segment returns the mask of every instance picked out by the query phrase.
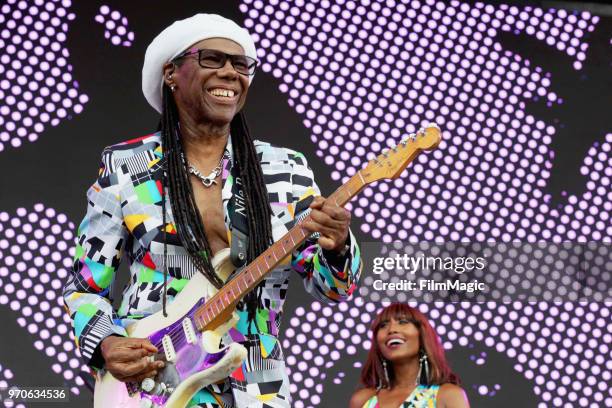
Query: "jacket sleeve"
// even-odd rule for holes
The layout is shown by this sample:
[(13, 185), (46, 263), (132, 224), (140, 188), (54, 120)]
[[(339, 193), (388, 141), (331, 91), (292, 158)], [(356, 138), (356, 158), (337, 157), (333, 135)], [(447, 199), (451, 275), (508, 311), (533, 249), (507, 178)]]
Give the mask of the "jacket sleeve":
[(125, 329), (117, 323), (118, 319), (111, 303), (111, 293), (116, 271), (120, 263), (128, 232), (123, 222), (118, 179), (113, 162), (112, 151), (106, 148), (102, 156), (102, 162), (98, 178), (87, 192), (87, 213), (78, 228), (74, 260), (71, 274), (63, 292), (65, 306), (72, 319), (76, 343), (86, 363), (95, 368), (102, 368), (103, 362), (98, 346), (104, 338), (113, 335), (127, 336)]
[[(310, 236), (292, 255), (291, 267), (303, 278), (305, 289), (316, 299), (326, 303), (336, 303), (347, 299), (356, 288), (360, 278), (362, 264), (359, 247), (350, 229), (346, 244), (348, 249), (342, 256), (322, 249), (317, 243), (317, 238)], [(291, 180), (293, 188), (293, 204), (296, 222), (306, 216), (310, 210), (308, 206), (311, 201), (310, 197), (320, 195), (320, 191), (314, 180), (314, 176), (304, 157), (301, 153), (294, 153), (293, 158), (295, 162)]]

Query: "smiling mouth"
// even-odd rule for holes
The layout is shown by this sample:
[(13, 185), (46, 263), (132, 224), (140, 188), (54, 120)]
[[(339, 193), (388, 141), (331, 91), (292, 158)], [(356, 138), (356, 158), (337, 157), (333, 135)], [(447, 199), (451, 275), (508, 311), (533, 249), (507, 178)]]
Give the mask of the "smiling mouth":
[(405, 344), (405, 340), (398, 338), (395, 338), (388, 340), (385, 344), (387, 347), (392, 349), (397, 348), (404, 344)]
[(206, 91), (206, 92), (210, 95), (219, 99), (226, 100), (231, 100), (236, 99), (237, 95), (237, 93), (232, 90), (222, 89), (210, 89)]

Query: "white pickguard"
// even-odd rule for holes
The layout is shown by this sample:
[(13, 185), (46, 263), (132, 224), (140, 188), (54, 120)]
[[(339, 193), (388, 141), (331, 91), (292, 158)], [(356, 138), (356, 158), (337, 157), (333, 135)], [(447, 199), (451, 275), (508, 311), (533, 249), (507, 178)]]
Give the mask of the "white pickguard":
[[(204, 298), (208, 299), (216, 293), (216, 288), (207, 281), (202, 274), (196, 273), (176, 297), (173, 302), (167, 305), (167, 317), (160, 311), (138, 321), (127, 329), (129, 336), (136, 338), (144, 338), (171, 325), (184, 318), (197, 302)], [(163, 407), (168, 408), (184, 408), (196, 392), (209, 384), (217, 382), (229, 376), (242, 362), (246, 357), (246, 349), (240, 344), (234, 343), (229, 346), (228, 353), (213, 367), (191, 376), (177, 387)], [(130, 397), (124, 383), (114, 378), (108, 371), (103, 377), (97, 376), (94, 394), (94, 408), (141, 408), (140, 396)], [(231, 320), (214, 330), (203, 333), (204, 348), (208, 352), (215, 352), (219, 350), (218, 346), (221, 336), (235, 324), (237, 317), (235, 313)], [(214, 256), (212, 263), (217, 272), (223, 279), (227, 278), (233, 269), (229, 257), (229, 249), (225, 248)]]

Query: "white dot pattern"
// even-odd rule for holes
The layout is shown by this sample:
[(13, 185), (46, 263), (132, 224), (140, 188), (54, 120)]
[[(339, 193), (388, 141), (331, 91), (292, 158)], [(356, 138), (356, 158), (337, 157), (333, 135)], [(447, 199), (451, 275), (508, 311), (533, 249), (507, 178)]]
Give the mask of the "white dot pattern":
[[(610, 305), (601, 303), (582, 304), (571, 302), (557, 303), (541, 302), (533, 303), (515, 302), (503, 304), (495, 302), (454, 304), (436, 302), (430, 303), (411, 304), (427, 315), (443, 341), (447, 351), (455, 345), (466, 346), (478, 341), (515, 361), (514, 369), (533, 383), (533, 392), (539, 399), (539, 407), (609, 406), (610, 398), (607, 392), (611, 374), (608, 363), (610, 352)], [(325, 372), (334, 366), (336, 361), (355, 355), (358, 347), (368, 351), (371, 345), (369, 326), (382, 305), (388, 304), (387, 298), (370, 302), (361, 296), (333, 308), (314, 301), (308, 313), (302, 306), (297, 309), (286, 330), (283, 346), (288, 352), (287, 362), (291, 378), (291, 388), (296, 407), (310, 407), (319, 405), (323, 391), (320, 385), (326, 377)], [(480, 395), (494, 397), (504, 384), (482, 385), (472, 385)], [(476, 365), (486, 364), (486, 353), (474, 358)], [(343, 373), (339, 373), (333, 383), (342, 384)], [(318, 387), (307, 386), (312, 380)], [(355, 387), (354, 383), (345, 387)]]
[[(544, 190), (552, 167), (554, 127), (525, 112), (525, 101), (543, 97), (550, 106), (563, 103), (563, 98), (550, 90), (553, 77), (520, 56), (502, 48), (495, 38), (502, 31), (523, 32), (572, 56), (574, 70), (582, 69), (588, 46), (584, 35), (594, 30), (599, 19), (587, 12), (572, 13), (562, 10), (431, 1), (297, 1), (293, 2), (245, 0), (240, 7), (247, 27), (258, 44), (262, 70), (281, 80), (280, 88), (311, 133), (318, 154), (332, 169), (332, 179), (345, 182), (368, 160), (428, 122), (436, 122), (443, 130), (443, 142), (435, 152), (421, 155), (400, 179), (371, 186), (350, 206), (363, 232), (382, 242), (395, 241), (553, 241), (610, 241), (611, 136), (592, 146), (580, 171), (590, 176), (584, 195), (568, 195), (562, 208), (553, 208)], [(515, 370), (532, 382), (541, 406), (604, 406), (612, 403), (606, 390), (609, 379), (609, 305), (565, 303), (550, 307), (545, 303), (514, 303), (508, 304), (420, 305), (432, 318), (447, 347), (479, 340), (516, 360)], [(340, 311), (319, 305), (322, 316), (311, 317), (302, 309), (290, 320), (285, 341), (296, 407), (320, 405), (321, 388), (304, 386), (309, 377), (318, 384), (324, 370), (349, 352), (349, 344), (370, 348), (363, 331), (381, 299), (356, 299)], [(336, 323), (332, 316), (355, 310), (357, 316)], [(478, 386), (479, 395), (495, 395), (496, 386)], [(585, 361), (596, 370), (595, 376), (585, 373)], [(569, 336), (568, 328), (580, 341)]]
[(102, 5), (100, 8), (98, 13), (95, 17), (95, 21), (103, 25), (104, 27), (104, 37), (114, 45), (119, 46), (129, 47), (132, 45), (135, 36), (133, 31), (129, 31), (128, 21), (127, 17), (123, 16), (118, 10), (112, 10), (108, 5)]
[[(257, 41), (263, 70), (282, 80), (281, 89), (290, 104), (304, 119), (318, 154), (333, 170), (332, 179), (344, 181), (381, 150), (427, 122), (435, 121), (445, 130), (443, 143), (437, 151), (420, 157), (401, 179), (369, 187), (351, 207), (364, 232), (379, 240), (444, 240), (609, 241), (612, 230), (609, 220), (612, 134), (591, 147), (580, 171), (589, 177), (584, 195), (570, 195), (561, 209), (551, 207), (543, 190), (552, 165), (550, 144), (556, 129), (525, 112), (524, 99), (545, 98), (550, 106), (563, 103), (562, 97), (549, 90), (553, 77), (519, 56), (503, 49), (494, 39), (500, 31), (524, 32), (574, 58), (573, 68), (582, 70), (588, 47), (584, 35), (595, 28), (599, 18), (588, 13), (571, 14), (563, 10), (422, 1), (323, 1), (267, 2), (247, 0), (240, 7), (247, 26)], [(510, 304), (419, 304), (419, 308), (430, 317), (448, 348), (480, 341), (515, 360), (515, 370), (529, 380), (542, 406), (612, 406), (607, 386), (610, 381), (609, 358), (609, 304), (556, 304), (515, 302)], [(72, 1), (8, 0), (0, 8), (0, 120), (0, 150), (36, 141), (45, 128), (82, 111), (89, 98), (78, 90), (65, 44), (69, 23), (76, 17), (69, 11)], [(61, 291), (70, 267), (74, 225), (63, 216), (39, 203), (32, 211), (20, 209), (14, 214), (0, 213), (0, 303), (14, 310), (18, 323), (33, 335), (35, 348), (55, 360), (52, 370), (67, 381), (76, 395), (83, 384), (77, 373), (84, 367), (75, 348), (69, 318), (62, 308)], [(362, 291), (360, 296), (333, 309), (315, 301), (309, 311), (299, 308), (286, 329), (285, 346), (296, 407), (320, 406), (326, 372), (341, 358), (370, 347), (368, 326), (384, 299)], [(94, 20), (103, 25), (105, 38), (117, 46), (131, 47), (134, 39), (125, 16), (103, 4)], [(478, 394), (494, 396), (501, 385), (477, 385)], [(0, 386), (13, 377), (10, 371), (0, 366)], [(346, 374), (339, 372), (331, 382), (341, 384)], [(475, 364), (485, 364), (486, 356), (475, 357)]]
[(550, 75), (523, 58), (501, 48), (494, 35), (501, 30), (523, 30), (558, 46), (581, 62), (587, 46), (582, 40), (586, 32), (593, 29), (598, 19), (586, 12), (576, 15), (559, 10), (460, 4), (452, 1), (450, 6), (432, 1), (403, 4), (392, 2), (318, 2), (273, 2), (264, 6), (260, 0), (242, 4), (246, 24), (258, 42), (262, 69), (282, 80), (281, 91), (288, 95), (288, 103), (304, 116), (304, 122), (318, 148), (316, 153), (333, 167), (332, 178), (345, 182), (365, 161), (422, 125), (434, 121), (444, 130), (442, 146), (432, 153), (421, 155), (400, 179), (366, 188), (363, 195), (352, 205), (355, 215), (363, 220), (362, 231), (386, 242), (398, 240), (512, 240), (589, 241), (610, 236), (609, 208), (579, 220), (581, 207), (603, 206), (610, 182), (606, 151), (599, 147), (596, 159), (602, 169), (583, 197), (570, 196), (562, 209), (552, 208), (544, 189), (552, 167), (550, 144), (556, 128), (524, 112), (524, 100), (542, 96), (552, 103), (563, 103), (550, 89)]
[[(9, 389), (13, 386), (12, 381), (14, 377), (13, 372), (9, 369), (0, 364), (0, 388), (5, 389)], [(19, 403), (15, 403), (10, 400), (2, 400), (2, 406), (8, 408), (25, 408), (25, 405)]]
[[(612, 298), (610, 290), (612, 278), (609, 266), (612, 261), (612, 251), (607, 244), (591, 242), (587, 244), (568, 243), (558, 244), (541, 242), (537, 243), (437, 243), (421, 242), (417, 244), (404, 244), (397, 242), (391, 245), (367, 243), (362, 244), (366, 269), (373, 265), (373, 258), (390, 258), (395, 264), (390, 268), (374, 265), (373, 274), (366, 274), (359, 289), (361, 295), (373, 301), (385, 299), (398, 302), (415, 301), (498, 301), (505, 302), (518, 301), (535, 302), (539, 301), (556, 302), (611, 302)], [(467, 290), (441, 290), (425, 283), (430, 282), (445, 282), (449, 280), (466, 285)], [(386, 289), (381, 283), (398, 282), (410, 283), (414, 287)], [(483, 267), (466, 267), (468, 258), (473, 261), (479, 259)], [(475, 281), (484, 284), (484, 289), (474, 290), (467, 286)], [(456, 260), (453, 267), (447, 260)]]
[(65, 46), (68, 30), (68, 23), (76, 18), (74, 14), (69, 12), (71, 0), (54, 1), (35, 0), (27, 1), (7, 0), (0, 8), (0, 101), (0, 152), (10, 145), (16, 148), (22, 146), (25, 141), (34, 142), (48, 126), (57, 126), (61, 121), (81, 112), (88, 99), (87, 95), (81, 93), (72, 72), (73, 68), (68, 62), (69, 53)]
[(72, 264), (72, 257), (74, 249), (74, 224), (63, 214), (58, 214), (53, 208), (47, 208), (42, 204), (36, 204), (32, 211), (20, 207), (13, 216), (5, 212), (0, 212), (0, 304), (11, 309), (15, 314), (17, 323), (31, 334), (33, 341), (32, 347), (53, 360), (52, 371), (63, 378), (70, 387), (70, 391), (78, 395), (83, 382), (79, 375), (80, 370), (90, 371), (82, 361), (76, 346), (70, 318), (63, 305), (62, 291)]

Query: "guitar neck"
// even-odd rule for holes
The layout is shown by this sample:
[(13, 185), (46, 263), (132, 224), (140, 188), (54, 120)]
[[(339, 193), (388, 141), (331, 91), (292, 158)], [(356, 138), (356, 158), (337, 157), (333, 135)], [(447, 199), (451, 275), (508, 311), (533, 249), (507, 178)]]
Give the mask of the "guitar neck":
[[(195, 321), (198, 330), (203, 330), (217, 317), (224, 314), (249, 292), (255, 288), (265, 277), (269, 273), (305, 241), (309, 234), (302, 229), (297, 222), (281, 239), (272, 245), (241, 271), (194, 313)], [(365, 187), (366, 183), (360, 170), (356, 174), (327, 198), (341, 208)], [(310, 220), (309, 214), (302, 222)]]
[[(272, 245), (241, 271), (204, 304), (196, 310), (194, 315), (196, 327), (201, 331), (216, 323), (220, 316), (227, 316), (228, 312), (233, 311), (234, 305), (261, 282), (265, 276), (293, 252), (298, 246), (304, 242), (309, 234), (297, 223), (281, 239)], [(385, 151), (376, 158), (369, 161), (367, 166), (358, 172), (326, 199), (342, 207), (362, 190), (368, 184), (379, 180), (397, 178), (410, 162), (412, 162), (421, 151), (431, 150), (439, 145), (441, 138), (440, 129), (434, 124), (430, 124), (426, 129), (422, 128), (415, 134), (410, 135), (393, 148)], [(309, 214), (303, 221), (311, 220)]]

